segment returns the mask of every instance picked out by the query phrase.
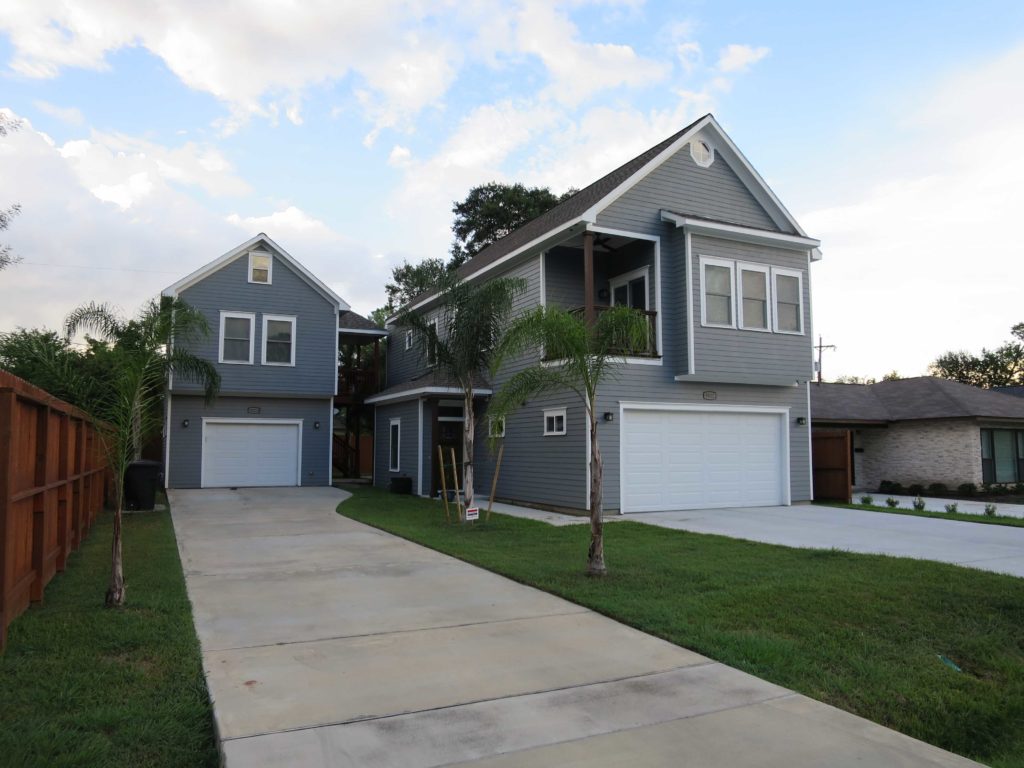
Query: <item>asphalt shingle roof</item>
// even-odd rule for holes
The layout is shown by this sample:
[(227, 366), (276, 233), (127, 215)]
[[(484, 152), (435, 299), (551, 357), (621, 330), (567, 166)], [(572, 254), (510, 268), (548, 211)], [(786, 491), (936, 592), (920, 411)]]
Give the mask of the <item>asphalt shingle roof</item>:
[(343, 310), (339, 314), (338, 326), (340, 330), (350, 329), (355, 330), (366, 330), (379, 332), (383, 335), (387, 335), (387, 331), (374, 323), (370, 320), (350, 310)]

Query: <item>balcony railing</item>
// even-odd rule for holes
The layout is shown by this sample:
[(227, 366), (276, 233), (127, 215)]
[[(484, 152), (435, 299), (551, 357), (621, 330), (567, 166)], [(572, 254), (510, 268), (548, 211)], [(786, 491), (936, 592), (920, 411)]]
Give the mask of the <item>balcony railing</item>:
[[(630, 348), (623, 348), (621, 351), (624, 356), (635, 357), (646, 357), (655, 358), (660, 356), (657, 346), (657, 311), (636, 309), (635, 311), (644, 316), (646, 323), (645, 343), (638, 347)], [(585, 316), (585, 307), (578, 307), (568, 310), (572, 315)], [(606, 305), (596, 305), (594, 309), (597, 316), (612, 308)]]
[(338, 397), (350, 400), (358, 400), (374, 394), (380, 390), (377, 380), (377, 374), (373, 369), (338, 368)]

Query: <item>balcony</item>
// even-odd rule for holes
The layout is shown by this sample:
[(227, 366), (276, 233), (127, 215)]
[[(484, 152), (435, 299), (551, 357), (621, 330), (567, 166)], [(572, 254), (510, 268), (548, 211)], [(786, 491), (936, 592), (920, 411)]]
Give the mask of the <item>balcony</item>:
[[(624, 346), (619, 350), (624, 357), (637, 357), (656, 358), (660, 356), (657, 346), (657, 311), (633, 309), (645, 318), (646, 326), (645, 343), (639, 347), (632, 347)], [(569, 310), (570, 314), (580, 317), (586, 317), (586, 307), (577, 307)], [(594, 310), (596, 316), (612, 308), (606, 305), (595, 305)]]
[(338, 367), (338, 391), (334, 401), (339, 404), (360, 404), (367, 397), (378, 392), (380, 388), (378, 380), (379, 376), (377, 370), (360, 368)]

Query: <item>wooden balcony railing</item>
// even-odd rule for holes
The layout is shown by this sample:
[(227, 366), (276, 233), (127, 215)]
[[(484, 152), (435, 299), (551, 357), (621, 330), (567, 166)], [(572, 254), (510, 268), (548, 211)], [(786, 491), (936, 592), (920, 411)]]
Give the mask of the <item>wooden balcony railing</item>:
[(338, 368), (338, 398), (354, 401), (367, 397), (379, 391), (378, 376), (377, 372), (371, 369)]
[[(636, 309), (635, 311), (644, 316), (647, 326), (645, 343), (641, 346), (633, 348), (625, 348), (621, 349), (623, 356), (638, 357), (648, 357), (655, 358), (660, 356), (657, 346), (657, 311)], [(585, 316), (585, 307), (578, 307), (568, 310), (572, 315)], [(598, 305), (593, 308), (598, 315), (612, 308), (606, 305)]]

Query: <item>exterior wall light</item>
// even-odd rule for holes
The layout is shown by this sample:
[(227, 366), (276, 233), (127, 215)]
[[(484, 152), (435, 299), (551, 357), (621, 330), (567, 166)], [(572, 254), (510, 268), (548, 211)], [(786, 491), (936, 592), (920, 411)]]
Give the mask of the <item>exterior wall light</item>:
[(317, 420), (317, 421), (314, 422), (314, 430), (319, 430), (321, 427), (321, 422)]
[(796, 419), (797, 424), (801, 426), (805, 426), (807, 423), (807, 418), (802, 416)]
[(605, 422), (614, 422), (614, 412), (603, 412), (603, 418)]
[(182, 420), (181, 424), (182, 428), (188, 428), (190, 423), (189, 418), (188, 420), (187, 418)]

